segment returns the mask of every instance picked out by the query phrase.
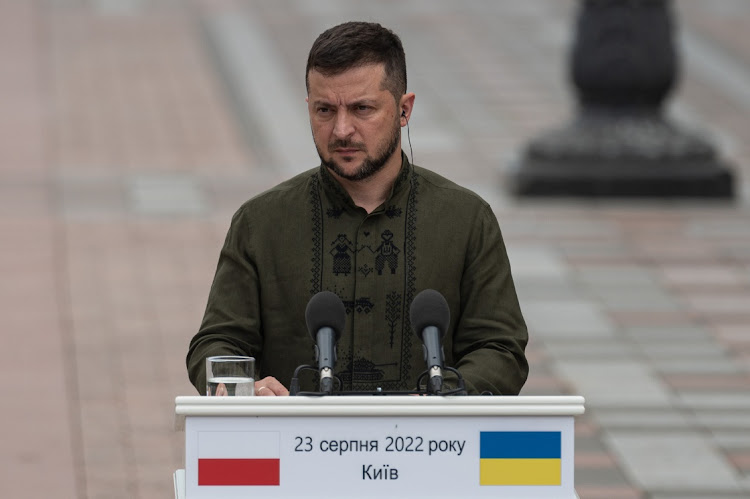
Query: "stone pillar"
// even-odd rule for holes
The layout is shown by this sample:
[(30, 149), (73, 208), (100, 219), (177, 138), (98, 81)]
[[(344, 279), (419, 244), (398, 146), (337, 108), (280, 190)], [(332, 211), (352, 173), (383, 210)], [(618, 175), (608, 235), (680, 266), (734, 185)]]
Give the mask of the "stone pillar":
[(634, 196), (653, 197), (700, 197), (727, 198), (732, 196), (732, 175), (730, 170), (718, 160), (714, 147), (705, 139), (681, 129), (663, 116), (663, 104), (677, 80), (678, 58), (675, 50), (670, 0), (581, 0), (570, 69), (578, 104), (578, 114), (571, 122), (560, 128), (543, 133), (528, 144), (521, 160), (511, 174), (512, 189), (517, 195), (556, 196), (562, 195), (614, 197)]

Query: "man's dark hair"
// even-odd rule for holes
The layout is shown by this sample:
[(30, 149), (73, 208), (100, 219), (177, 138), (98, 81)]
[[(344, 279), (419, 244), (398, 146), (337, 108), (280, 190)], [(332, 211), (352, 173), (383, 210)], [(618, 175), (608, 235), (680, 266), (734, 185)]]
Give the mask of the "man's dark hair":
[(381, 88), (391, 91), (397, 103), (406, 90), (407, 80), (405, 54), (400, 38), (390, 30), (376, 23), (362, 22), (347, 22), (324, 31), (313, 43), (308, 58), (305, 77), (306, 87), (309, 93), (309, 72), (315, 70), (326, 76), (336, 76), (348, 70), (370, 64), (384, 64), (385, 76)]

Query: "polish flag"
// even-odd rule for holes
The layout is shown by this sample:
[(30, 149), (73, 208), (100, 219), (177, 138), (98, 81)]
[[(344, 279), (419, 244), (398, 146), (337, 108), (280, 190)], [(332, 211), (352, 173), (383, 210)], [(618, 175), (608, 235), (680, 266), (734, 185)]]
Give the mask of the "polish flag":
[(212, 431), (200, 431), (198, 435), (198, 486), (280, 486), (280, 432)]

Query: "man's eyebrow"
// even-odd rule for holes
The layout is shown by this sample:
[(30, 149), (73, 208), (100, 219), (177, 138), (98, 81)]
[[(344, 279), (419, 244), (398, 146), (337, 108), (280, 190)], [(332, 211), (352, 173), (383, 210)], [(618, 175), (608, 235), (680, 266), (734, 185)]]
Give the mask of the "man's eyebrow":
[[(377, 99), (366, 98), (362, 98), (353, 101), (347, 104), (347, 107), (355, 107), (361, 105), (373, 105), (377, 103)], [(316, 107), (319, 106), (334, 107), (338, 105), (327, 100), (319, 99), (313, 101), (312, 105)]]
[(374, 99), (367, 98), (363, 98), (355, 101), (350, 104), (349, 105), (353, 107), (363, 105), (373, 105), (377, 103), (378, 102)]

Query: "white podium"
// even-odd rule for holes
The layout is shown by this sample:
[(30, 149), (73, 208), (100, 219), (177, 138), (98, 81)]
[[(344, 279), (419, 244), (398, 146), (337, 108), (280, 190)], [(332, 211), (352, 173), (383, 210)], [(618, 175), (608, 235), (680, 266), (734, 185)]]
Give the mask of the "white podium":
[(584, 413), (584, 398), (577, 396), (464, 396), (460, 397), (408, 396), (252, 397), (209, 397), (185, 396), (176, 398), (176, 428), (185, 432), (185, 468), (174, 473), (176, 499), (291, 498), (453, 498), (458, 497), (577, 498), (574, 488), (574, 416)]

